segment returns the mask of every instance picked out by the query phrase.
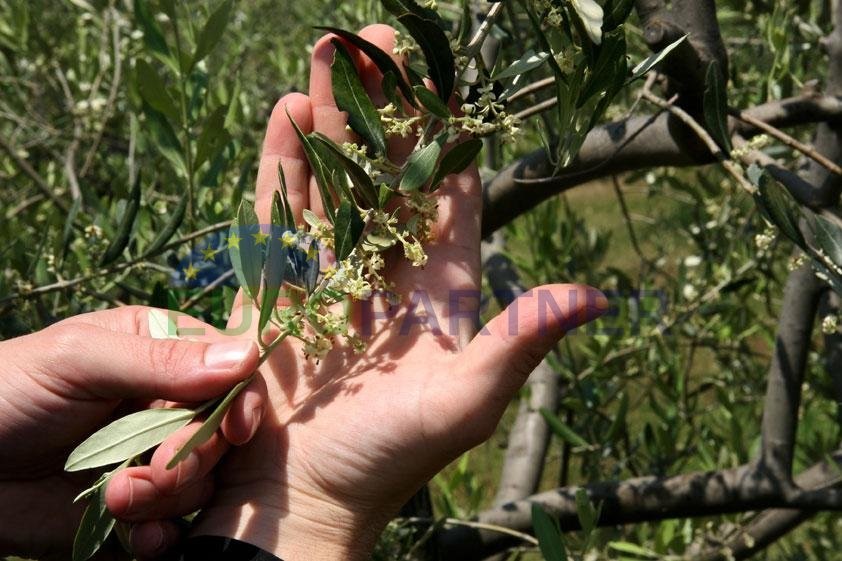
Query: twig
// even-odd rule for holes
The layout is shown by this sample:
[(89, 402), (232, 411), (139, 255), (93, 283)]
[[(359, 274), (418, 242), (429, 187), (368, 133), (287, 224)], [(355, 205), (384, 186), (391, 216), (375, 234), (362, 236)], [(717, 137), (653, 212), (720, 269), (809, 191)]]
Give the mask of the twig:
[(536, 104), (515, 114), (514, 117), (522, 121), (542, 112), (552, 108), (557, 105), (557, 98), (554, 97)]
[(500, 1), (493, 4), (486, 15), (481, 25), (465, 49), (465, 55), (470, 59), (475, 58), (479, 53), (486, 38), (490, 32), (497, 18), (504, 8), (505, 2)]
[(180, 307), (181, 310), (186, 310), (194, 305), (211, 292), (226, 282), (234, 276), (234, 270), (230, 269), (203, 288), (204, 289), (184, 302)]
[(508, 99), (509, 102), (513, 102), (522, 97), (524, 97), (550, 87), (555, 83), (556, 77), (548, 77), (523, 87), (519, 90), (511, 95)]
[(64, 212), (69, 212), (69, 206), (60, 198), (55, 194), (50, 186), (26, 160), (20, 157), (12, 146), (10, 146), (4, 137), (0, 136), (0, 146), (23, 172), (32, 179), (38, 189)]
[(648, 101), (668, 111), (675, 116), (691, 129), (708, 148), (713, 156), (718, 160), (726, 171), (737, 181), (740, 186), (750, 194), (754, 194), (757, 189), (745, 176), (739, 166), (727, 157), (716, 142), (702, 125), (688, 113), (667, 100), (659, 97), (650, 91), (643, 90), (642, 97)]
[[(502, 526), (474, 521), (470, 521), (453, 518), (446, 518), (438, 523), (445, 526), (460, 526), (493, 532), (514, 537), (531, 544), (535, 546), (539, 545), (538, 539), (528, 534)], [(429, 524), (435, 522), (428, 518), (411, 517), (403, 519), (405, 522), (415, 524)]]
[(732, 113), (736, 118), (753, 126), (759, 129), (780, 141), (786, 145), (800, 152), (833, 173), (838, 175), (842, 175), (842, 168), (820, 153), (812, 146), (801, 142), (785, 132), (754, 117), (741, 111), (733, 111)]

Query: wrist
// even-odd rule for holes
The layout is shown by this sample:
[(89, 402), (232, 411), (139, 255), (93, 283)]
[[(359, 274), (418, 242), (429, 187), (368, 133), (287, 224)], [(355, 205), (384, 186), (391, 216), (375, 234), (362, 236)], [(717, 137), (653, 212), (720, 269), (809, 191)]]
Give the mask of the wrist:
[[(391, 512), (375, 516), (363, 515), (360, 510), (347, 508), (320, 498), (307, 497), (289, 501), (279, 497), (277, 501), (256, 500), (252, 498), (238, 497), (234, 493), (222, 491), (214, 499), (213, 504), (204, 510), (194, 526), (193, 535), (214, 535), (232, 538), (252, 544), (286, 561), (355, 561), (368, 559), (375, 546), (381, 532), (391, 517)], [(250, 494), (250, 497), (267, 497), (260, 494)]]

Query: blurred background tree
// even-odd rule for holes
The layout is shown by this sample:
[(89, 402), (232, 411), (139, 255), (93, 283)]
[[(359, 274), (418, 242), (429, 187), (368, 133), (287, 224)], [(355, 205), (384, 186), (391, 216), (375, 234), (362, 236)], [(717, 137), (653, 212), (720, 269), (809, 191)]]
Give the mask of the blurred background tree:
[[(752, 182), (749, 163), (785, 185), (799, 203), (830, 216), (838, 213), (840, 151), (836, 130), (842, 110), (842, 38), (834, 30), (840, 7), (829, 0), (721, 2), (663, 2), (637, 0), (636, 9), (610, 40), (625, 41), (594, 92), (600, 94), (561, 121), (555, 110), (557, 70), (547, 61), (522, 76), (528, 84), (509, 100), (524, 129), (515, 143), (489, 136), (481, 161), (486, 193), (484, 261), (489, 315), (529, 285), (562, 281), (588, 282), (609, 292), (613, 310), (595, 326), (571, 335), (539, 366), (489, 442), (464, 456), (430, 483), (433, 512), (411, 509), (385, 533), (377, 557), (385, 560), (419, 557), (541, 559), (534, 542), (530, 495), (558, 518), (571, 559), (745, 558), (758, 550), (768, 559), (838, 560), (840, 517), (836, 489), (842, 381), (837, 297), (813, 273), (788, 237), (771, 228), (743, 187)], [(266, 120), (280, 95), (307, 89), (309, 47), (320, 34), (313, 25), (330, 25), (353, 30), (387, 18), (376, 0), (213, 1), (0, 0), (0, 337), (7, 338), (30, 332), (72, 314), (135, 302), (179, 309), (223, 326), (236, 284), (212, 237), (225, 228), (241, 197), (250, 197)], [(596, 75), (598, 53), (560, 35), (536, 33), (526, 11), (541, 17), (579, 2), (465, 2), (437, 2), (448, 27), (467, 20), (475, 29), (498, 4), (483, 55), (497, 69), (550, 48), (562, 73)], [(638, 63), (686, 34), (690, 35), (644, 80), (611, 90), (610, 80)], [(711, 110), (711, 60), (722, 84), (719, 112)], [(607, 14), (623, 13), (633, 2), (603, 2)], [(823, 491), (800, 494), (786, 482), (792, 471), (801, 487)], [(770, 443), (782, 435), (784, 452), (776, 455)], [(727, 102), (732, 117), (716, 132)], [(476, 518), (486, 530), (458, 523)], [(715, 155), (703, 137), (725, 149)], [(567, 146), (570, 166), (559, 170)], [(598, 105), (610, 90), (612, 104)]]

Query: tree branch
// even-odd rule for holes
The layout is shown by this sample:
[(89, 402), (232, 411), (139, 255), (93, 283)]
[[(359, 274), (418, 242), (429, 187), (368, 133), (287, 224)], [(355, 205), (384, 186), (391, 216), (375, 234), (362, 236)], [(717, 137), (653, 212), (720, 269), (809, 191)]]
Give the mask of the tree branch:
[[(576, 159), (558, 175), (552, 176), (554, 168), (544, 149), (536, 150), (504, 169), (484, 186), (483, 236), (488, 236), (503, 225), (550, 197), (566, 190), (599, 178), (644, 168), (667, 166), (692, 166), (712, 163), (716, 161), (701, 141), (677, 118), (666, 113), (655, 116), (638, 116), (603, 125), (592, 130), (588, 135)], [(745, 110), (742, 112), (775, 127), (781, 128), (821, 121), (839, 123), (842, 118), (842, 97), (815, 96), (811, 95), (784, 99)], [(747, 137), (763, 132), (747, 124), (731, 120), (732, 130)]]

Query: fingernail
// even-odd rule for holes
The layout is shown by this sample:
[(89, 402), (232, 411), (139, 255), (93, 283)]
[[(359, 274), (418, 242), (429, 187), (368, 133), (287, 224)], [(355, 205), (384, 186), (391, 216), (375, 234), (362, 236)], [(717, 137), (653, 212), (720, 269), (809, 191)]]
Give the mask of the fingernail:
[[(145, 479), (134, 477), (128, 477), (129, 493), (129, 501), (126, 509), (127, 513), (135, 515), (140, 515), (154, 507), (154, 500), (152, 505), (148, 504), (150, 498), (156, 498), (158, 494), (157, 487), (150, 481)], [(141, 497), (146, 500), (138, 506), (137, 501)]]
[(193, 480), (199, 472), (200, 465), (200, 461), (198, 456), (195, 452), (191, 452), (184, 460), (177, 465), (177, 472), (176, 477), (175, 490), (180, 489)]
[(258, 406), (252, 409), (252, 422), (251, 431), (249, 435), (248, 440), (252, 439), (258, 430), (262, 419), (263, 410), (263, 406)]
[(205, 366), (215, 369), (227, 369), (235, 367), (242, 363), (248, 356), (255, 344), (251, 341), (236, 341), (212, 344), (205, 350), (204, 361)]
[(155, 530), (151, 532), (150, 539), (151, 551), (154, 553), (158, 553), (162, 550), (164, 543), (165, 538), (165, 534), (163, 528), (161, 524), (155, 524), (154, 526)]
[(600, 291), (596, 289), (591, 289), (591, 297), (595, 308), (601, 311), (606, 311), (609, 307), (609, 302), (606, 296)]

